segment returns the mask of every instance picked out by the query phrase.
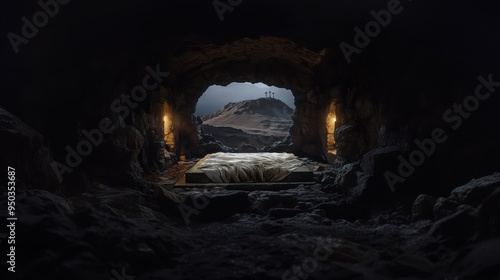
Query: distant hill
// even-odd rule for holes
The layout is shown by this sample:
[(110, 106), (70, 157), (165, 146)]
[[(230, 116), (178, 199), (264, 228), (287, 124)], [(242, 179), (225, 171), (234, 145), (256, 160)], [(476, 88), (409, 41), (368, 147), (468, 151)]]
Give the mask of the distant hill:
[(229, 103), (215, 113), (201, 117), (204, 124), (216, 127), (229, 127), (241, 130), (249, 134), (253, 134), (271, 136), (286, 136), (288, 133), (293, 123), (291, 118), (293, 114), (294, 110), (278, 99), (266, 98), (262, 98), (254, 100), (247, 100), (235, 103)]

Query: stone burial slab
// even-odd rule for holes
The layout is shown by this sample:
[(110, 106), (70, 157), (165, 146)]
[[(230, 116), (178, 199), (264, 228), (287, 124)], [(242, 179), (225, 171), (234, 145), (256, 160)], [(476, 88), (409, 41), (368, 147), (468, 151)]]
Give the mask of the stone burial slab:
[(284, 153), (218, 153), (207, 155), (192, 167), (176, 185), (179, 187), (223, 187), (229, 189), (285, 189), (305, 184), (310, 184), (314, 183), (313, 174), (312, 170), (305, 166), (302, 161), (292, 154)]

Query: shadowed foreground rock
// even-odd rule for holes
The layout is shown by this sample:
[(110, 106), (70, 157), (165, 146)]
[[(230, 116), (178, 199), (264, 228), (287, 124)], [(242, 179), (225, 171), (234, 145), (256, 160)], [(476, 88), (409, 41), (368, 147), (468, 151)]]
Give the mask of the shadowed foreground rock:
[[(356, 201), (333, 204), (324, 201), (352, 199), (344, 194), (329, 194), (321, 191), (322, 185), (306, 186), (277, 192), (257, 191), (252, 192), (216, 190), (204, 191), (170, 190), (163, 188), (162, 195), (149, 195), (133, 189), (114, 189), (101, 184), (89, 187), (93, 193), (84, 193), (70, 198), (40, 190), (22, 191), (17, 195), (18, 209), (17, 240), (19, 244), (18, 271), (13, 279), (110, 279), (115, 271), (121, 272), (124, 267), (127, 274), (142, 279), (155, 279), (159, 277), (175, 279), (280, 279), (294, 265), (302, 265), (308, 257), (315, 259), (315, 249), (321, 246), (328, 252), (326, 259), (316, 260), (318, 266), (310, 274), (309, 279), (352, 279), (397, 279), (410, 276), (414, 279), (450, 279), (481, 275), (482, 279), (497, 279), (490, 273), (498, 268), (498, 259), (493, 258), (494, 248), (500, 246), (498, 223), (490, 222), (497, 191), (477, 206), (465, 205), (463, 200), (454, 212), (434, 222), (428, 220), (412, 221), (411, 201), (406, 210), (367, 210), (361, 214), (363, 206)], [(192, 221), (187, 225), (181, 215), (165, 216), (182, 204), (197, 207), (193, 200), (201, 195), (208, 197), (209, 205), (189, 217)], [(475, 181), (495, 184), (499, 182), (495, 174)], [(471, 193), (479, 192), (484, 185), (476, 183), (466, 189)], [(2, 196), (0, 203), (6, 203), (6, 197)], [(178, 197), (185, 196), (189, 199), (184, 201)], [(164, 208), (168, 200), (171, 207)], [(456, 197), (452, 193), (448, 199)]]
[[(29, 187), (55, 191), (59, 189), (59, 182), (61, 179), (49, 148), (46, 144), (43, 136), (24, 123), (15, 116), (4, 109), (0, 108), (0, 139), (2, 139), (2, 145), (0, 145), (0, 165), (5, 168), (9, 166), (16, 169), (19, 180), (19, 184), (27, 184), (28, 186), (33, 182), (37, 182)], [(6, 190), (2, 187), (2, 192)]]
[[(364, 1), (297, 0), (293, 1), (254, 0), (179, 1), (133, 0), (82, 1), (2, 1), (0, 53), (0, 93), (0, 176), (4, 179), (0, 193), (0, 219), (6, 220), (8, 202), (13, 206), (12, 184), (15, 180), (16, 246), (16, 273), (5, 279), (78, 280), (238, 279), (242, 280), (283, 279), (413, 279), (499, 279), (500, 215), (500, 93), (500, 46), (498, 4), (493, 1), (376, 0)], [(183, 188), (174, 186), (190, 168), (209, 152), (253, 152), (257, 151), (294, 153), (313, 172), (312, 184), (281, 184), (272, 190), (247, 182), (244, 190), (227, 190), (222, 186)], [(269, 100), (255, 100), (250, 107), (232, 111), (226, 118), (240, 116), (241, 131), (223, 129), (217, 134), (195, 114), (198, 106), (211, 107), (201, 96), (213, 85), (225, 86), (237, 82), (279, 87), (292, 91), (295, 110), (284, 108), (258, 119), (243, 111), (260, 112)], [(253, 123), (273, 134), (281, 138), (249, 136), (245, 125)], [(226, 103), (244, 100), (247, 93), (238, 91), (218, 98)], [(5, 223), (0, 231), (0, 254), (8, 254)], [(54, 161), (72, 167), (60, 177)], [(6, 166), (15, 167), (16, 175), (6, 179)], [(397, 179), (393, 185), (386, 178), (390, 171)], [(284, 123), (269, 117), (286, 115)], [(101, 123), (115, 128), (104, 133)], [(8, 266), (4, 257), (0, 268)]]

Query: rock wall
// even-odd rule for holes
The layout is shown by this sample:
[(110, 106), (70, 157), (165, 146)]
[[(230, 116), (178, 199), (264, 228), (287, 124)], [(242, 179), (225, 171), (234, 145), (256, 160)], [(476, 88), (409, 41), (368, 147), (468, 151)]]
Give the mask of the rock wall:
[[(75, 173), (64, 175), (77, 178), (96, 176), (120, 185), (138, 179), (142, 173), (157, 168), (151, 161), (149, 142), (163, 131), (163, 105), (166, 101), (172, 109), (176, 155), (199, 156), (198, 135), (192, 117), (198, 98), (212, 84), (226, 85), (232, 82), (260, 82), (290, 89), (294, 94), (297, 109), (291, 133), (293, 152), (343, 164), (360, 160), (366, 152), (378, 147), (397, 146), (408, 152), (415, 148), (414, 140), (427, 138), (436, 126), (447, 125), (443, 119), (443, 112), (475, 91), (478, 75), (498, 77), (496, 67), (499, 63), (494, 46), (498, 45), (498, 37), (482, 36), (454, 13), (448, 13), (448, 4), (423, 1), (394, 18), (393, 22), (348, 62), (338, 45), (342, 42), (352, 43), (355, 35), (354, 28), (374, 19), (369, 11), (385, 8), (388, 1), (374, 1), (361, 8), (352, 3), (340, 8), (335, 2), (307, 4), (315, 12), (306, 14), (301, 4), (290, 4), (282, 18), (267, 14), (255, 22), (255, 15), (265, 7), (281, 10), (278, 4), (261, 1), (245, 2), (222, 24), (215, 13), (207, 12), (207, 3), (181, 3), (145, 1), (141, 9), (115, 1), (109, 1), (98, 9), (84, 3), (72, 3), (73, 7), (57, 16), (59, 21), (75, 24), (49, 24), (40, 35), (51, 40), (30, 40), (17, 56), (5, 56), (5, 64), (10, 72), (4, 90), (9, 96), (2, 105), (46, 138), (57, 161), (64, 162), (67, 155), (66, 146), (75, 147), (82, 139), (82, 129), (91, 130), (99, 126), (100, 119), (108, 118), (123, 131), (104, 137), (104, 143), (117, 141), (116, 145), (100, 144), (91, 156), (86, 157)], [(500, 137), (493, 121), (497, 115), (495, 107), (500, 103), (496, 93), (477, 112), (464, 121), (460, 129), (449, 133), (450, 138), (426, 163), (422, 177), (437, 176), (439, 184), (458, 185), (468, 178), (481, 176), (498, 169), (497, 157), (500, 153), (497, 143)], [(147, 66), (170, 73), (161, 83), (161, 87), (148, 92), (148, 97), (124, 116), (111, 108), (113, 102), (143, 83)], [(335, 101), (338, 119), (336, 137), (338, 154), (336, 159), (326, 157), (326, 114), (330, 103)], [(6, 21), (19, 24), (23, 5), (13, 3), (12, 15), (6, 15)], [(477, 22), (483, 33), (496, 34), (491, 26)], [(107, 166), (109, 173), (96, 175), (93, 166)], [(419, 17), (427, 12), (423, 5), (433, 6), (433, 11), (424, 22)], [(14, 24), (1, 26), (5, 33), (22, 29)], [(124, 20), (110, 21), (116, 11), (120, 6)], [(450, 14), (450, 19), (443, 23), (439, 14)], [(125, 158), (132, 162), (121, 165)], [(485, 22), (490, 15), (487, 11), (484, 17)]]

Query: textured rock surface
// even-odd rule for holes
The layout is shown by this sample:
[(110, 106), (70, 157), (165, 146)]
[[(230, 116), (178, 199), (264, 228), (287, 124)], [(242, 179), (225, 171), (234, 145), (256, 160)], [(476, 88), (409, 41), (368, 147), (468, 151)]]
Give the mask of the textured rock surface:
[(434, 207), (436, 203), (436, 198), (433, 197), (428, 195), (422, 194), (417, 197), (413, 205), (412, 210), (412, 220), (428, 219), (433, 220), (434, 218)]
[(103, 144), (101, 148), (101, 160), (98, 165), (93, 166), (92, 171), (93, 175), (100, 177), (103, 182), (116, 186), (121, 185), (127, 185), (131, 186), (135, 182), (140, 180), (143, 173), (143, 169), (140, 164), (139, 159), (139, 155), (143, 147), (145, 140), (142, 134), (135, 128), (132, 126), (124, 125), (118, 127), (113, 134), (113, 138)]
[(456, 212), (439, 220), (435, 222), (432, 228), (430, 229), (429, 234), (442, 239), (446, 242), (455, 245), (465, 242), (468, 238), (472, 237), (476, 229), (477, 217), (477, 210), (468, 205), (463, 205), (458, 208)]
[(496, 190), (495, 192), (485, 199), (479, 208), (479, 215), (478, 220), (480, 233), (483, 237), (500, 236), (500, 190)]
[[(180, 279), (279, 279), (295, 266), (315, 260), (319, 266), (310, 272), (310, 279), (329, 279), (333, 276), (340, 279), (399, 279), (406, 277), (417, 279), (475, 276), (479, 275), (488, 280), (486, 272), (498, 266), (498, 260), (491, 257), (497, 245), (498, 227), (498, 191), (489, 196), (477, 209), (467, 204), (460, 204), (454, 211), (435, 222), (429, 220), (411, 221), (412, 201), (405, 208), (397, 203), (376, 210), (345, 192), (323, 193), (324, 185), (319, 184), (278, 191), (228, 191), (221, 188), (207, 189), (179, 189), (165, 183), (175, 181), (175, 172), (188, 169), (187, 163), (180, 163), (167, 170), (150, 185), (154, 192), (144, 192), (128, 188), (111, 188), (102, 184), (95, 184), (89, 187), (90, 193), (79, 194), (70, 198), (40, 190), (20, 192), (18, 198), (20, 219), (17, 225), (19, 245), (19, 262), (29, 269), (19, 269), (15, 279), (33, 278), (52, 279), (67, 277), (74, 279), (109, 279), (122, 272), (140, 279), (163, 278)], [(415, 205), (425, 204), (431, 197), (422, 195), (417, 198)], [(189, 215), (187, 219), (180, 211), (181, 206)], [(325, 171), (336, 170), (330, 166), (324, 166)], [(0, 203), (7, 203), (4, 194), (0, 199)], [(480, 257), (481, 252), (488, 253), (488, 257)]]
[[(60, 186), (60, 177), (56, 166), (49, 148), (46, 144), (44, 138), (37, 132), (10, 113), (0, 107), (0, 138), (2, 142), (0, 146), (0, 163), (6, 170), (8, 165), (15, 169), (17, 176), (16, 176), (19, 185), (25, 184), (25, 186), (39, 188), (49, 190), (57, 190)], [(6, 189), (1, 190), (6, 192)]]
[[(37, 189), (57, 189), (46, 152), (49, 145), (54, 159), (64, 163), (67, 145), (73, 146), (82, 138), (82, 129), (95, 129), (106, 116), (119, 128), (64, 180), (64, 195), (21, 189), (18, 194), (19, 271), (14, 279), (118, 279), (123, 272), (144, 279), (284, 279), (288, 271), (313, 264), (315, 247), (333, 248), (331, 254), (307, 275), (311, 279), (497, 279), (498, 264), (498, 192), (493, 173), (500, 170), (499, 96), (496, 92), (471, 111), (457, 114), (456, 110), (474, 105), (473, 94), (492, 91), (499, 78), (496, 69), (500, 66), (497, 3), (490, 1), (401, 1), (402, 12), (391, 17), (391, 23), (348, 59), (339, 44), (355, 44), (366, 23), (375, 24), (373, 13), (387, 8), (388, 0), (358, 1), (274, 1), (264, 0), (242, 1), (106, 1), (70, 1), (27, 43), (19, 42), (19, 53), (8, 38), (1, 41), (2, 105), (43, 136), (44, 140), (11, 117), (1, 127), (1, 164), (19, 164), (19, 182)], [(324, 173), (332, 172), (328, 182), (281, 191), (228, 192), (222, 189), (190, 190), (172, 188), (191, 160), (213, 150), (226, 150), (214, 140), (199, 139), (199, 121), (193, 118), (198, 98), (211, 84), (225, 85), (235, 82), (260, 82), (292, 90), (296, 107), (289, 136), (284, 142), (266, 147), (266, 151), (286, 151), (336, 165), (337, 170), (328, 165)], [(432, 138), (435, 128), (442, 128), (448, 138), (433, 149), (427, 140), (425, 160), (394, 194), (383, 179), (384, 170), (397, 170), (396, 152), (385, 150), (397, 146), (408, 157), (422, 150), (420, 141)], [(26, 34), (24, 18), (41, 20), (37, 1), (4, 1), (1, 34)], [(151, 144), (169, 130), (169, 151), (184, 160), (166, 172), (152, 167)], [(204, 194), (220, 198), (211, 208), (197, 209), (189, 226), (178, 211), (186, 198)], [(434, 220), (411, 221), (412, 207), (417, 195), (425, 193), (438, 198), (434, 207)], [(170, 73), (140, 103), (127, 99), (153, 70)], [(337, 156), (328, 156), (326, 120), (332, 103), (337, 120)], [(355, 188), (351, 188), (354, 171), (339, 173), (344, 163), (361, 161)], [(237, 3), (241, 3), (220, 18), (212, 3)], [(8, 204), (2, 188), (0, 205)], [(11, 124), (22, 129), (11, 135)], [(214, 216), (203, 217), (205, 209)], [(236, 206), (228, 197), (242, 203)]]
[[(16, 280), (31, 277), (58, 279), (63, 276), (75, 279), (106, 279), (123, 270), (128, 275), (143, 279), (154, 277), (167, 277), (171, 279), (199, 279), (205, 277), (212, 279), (279, 279), (294, 265), (301, 265), (309, 257), (326, 256), (326, 260), (317, 260), (318, 268), (311, 272), (311, 279), (331, 279), (332, 275), (340, 279), (373, 279), (377, 278), (394, 279), (409, 277), (416, 279), (442, 278), (451, 273), (455, 275), (482, 275), (484, 270), (491, 269), (497, 265), (496, 259), (475, 258), (485, 244), (496, 247), (494, 239), (486, 243), (470, 244), (458, 260), (453, 262), (445, 256), (456, 249), (439, 246), (428, 253), (425, 248), (434, 244), (434, 236), (445, 239), (459, 250), (474, 229), (474, 223), (469, 223), (471, 211), (470, 206), (434, 224), (430, 236), (426, 234), (430, 225), (424, 222), (402, 224), (378, 217), (348, 222), (353, 217), (352, 208), (338, 207), (326, 207), (325, 199), (333, 198), (315, 189), (299, 188), (278, 192), (255, 191), (250, 194), (254, 206), (245, 211), (236, 211), (248, 195), (244, 192), (213, 190), (207, 193), (193, 190), (163, 192), (163, 198), (154, 198), (132, 189), (114, 189), (101, 185), (91, 194), (83, 194), (69, 199), (42, 191), (27, 192), (19, 195), (19, 202), (30, 207), (20, 208), (19, 240), (24, 240), (19, 250), (29, 250), (30, 254), (23, 254), (19, 261), (31, 269), (19, 270)], [(192, 216), (194, 223), (186, 225), (181, 217), (172, 219), (154, 210), (154, 202), (180, 204), (179, 196), (204, 195), (212, 199), (209, 205)], [(205, 211), (212, 212), (223, 208), (225, 213), (238, 213), (214, 223), (202, 222)], [(42, 269), (48, 265), (55, 269)], [(295, 207), (307, 204), (312, 207)], [(36, 233), (36, 238), (31, 238), (31, 233)], [(456, 229), (466, 227), (467, 231)]]
[[(407, 22), (420, 22), (420, 8), (406, 9), (400, 21), (392, 21), (389, 34), (370, 41), (375, 47), (352, 55), (353, 61), (349, 63), (338, 42), (350, 44), (355, 37), (354, 26), (373, 21), (372, 11), (378, 11), (387, 6), (387, 1), (377, 0), (370, 4), (326, 2), (311, 3), (305, 1), (285, 6), (260, 0), (238, 5), (238, 9), (225, 13), (226, 22), (222, 23), (210, 3), (182, 3), (149, 1), (135, 5), (114, 0), (101, 5), (99, 10), (87, 3), (60, 15), (60, 22), (73, 22), (75, 26), (62, 24), (46, 26), (47, 40), (30, 40), (30, 46), (19, 46), (24, 49), (22, 63), (9, 50), (2, 65), (12, 73), (4, 76), (5, 91), (11, 98), (3, 99), (16, 115), (43, 135), (53, 149), (55, 160), (65, 159), (65, 146), (74, 142), (76, 134), (83, 129), (96, 128), (103, 117), (114, 119), (121, 115), (126, 124), (134, 127), (145, 137), (151, 131), (162, 136), (164, 113), (172, 120), (174, 154), (199, 156), (207, 151), (200, 149), (196, 122), (192, 117), (199, 97), (211, 85), (225, 85), (235, 82), (260, 82), (289, 89), (294, 93), (296, 109), (290, 134), (292, 139), (288, 147), (275, 147), (326, 159), (326, 120), (328, 108), (333, 104), (337, 115), (338, 161), (342, 163), (360, 160), (363, 154), (377, 147), (398, 146), (406, 150), (417, 148), (413, 141), (430, 137), (433, 128), (450, 126), (442, 120), (444, 111), (474, 92), (479, 73), (472, 73), (470, 69), (495, 69), (497, 55), (489, 34), (495, 34), (492, 16), (477, 17), (487, 31), (475, 33), (459, 14), (468, 14), (470, 8), (461, 4), (455, 14), (435, 12), (423, 24), (408, 26)], [(498, 97), (492, 96), (475, 117), (470, 118), (426, 164), (426, 169), (437, 170), (436, 184), (446, 190), (499, 169), (499, 162), (495, 159), (500, 152), (497, 144), (500, 137), (489, 121), (496, 120)], [(144, 81), (147, 65), (169, 75), (141, 101), (128, 104), (123, 98)], [(5, 33), (10, 32), (26, 14), (23, 3), (12, 2), (12, 14), (5, 15)], [(463, 36), (449, 30), (466, 30), (476, 44), (464, 46)], [(491, 13), (488, 4), (478, 5), (476, 12)], [(433, 4), (437, 11), (445, 11), (450, 7), (445, 3)], [(255, 23), (255, 15), (261, 9), (268, 11)], [(116, 110), (116, 100), (120, 101), (129, 110)], [(119, 9), (123, 20), (111, 20)], [(83, 17), (89, 14), (89, 22), (79, 21)], [(101, 159), (88, 158), (90, 165)], [(9, 40), (5, 40), (6, 49), (11, 49)], [(164, 26), (178, 26), (166, 31)], [(451, 20), (442, 20), (442, 16), (450, 16)], [(431, 39), (437, 44), (427, 44)], [(406, 34), (413, 34), (410, 41)], [(313, 12), (305, 12), (305, 6)], [(60, 48), (48, 48), (55, 44)]]
[(442, 197), (439, 197), (436, 201), (435, 205), (433, 210), (435, 219), (438, 220), (453, 213), (455, 211), (459, 204), (455, 201), (454, 200)]
[(451, 198), (459, 203), (464, 204), (469, 204), (475, 207), (479, 205), (483, 200), (496, 190), (500, 189), (500, 173), (495, 173), (495, 174), (470, 181), (470, 182), (453, 190), (451, 194)]

